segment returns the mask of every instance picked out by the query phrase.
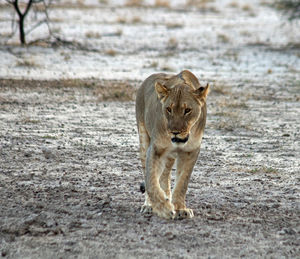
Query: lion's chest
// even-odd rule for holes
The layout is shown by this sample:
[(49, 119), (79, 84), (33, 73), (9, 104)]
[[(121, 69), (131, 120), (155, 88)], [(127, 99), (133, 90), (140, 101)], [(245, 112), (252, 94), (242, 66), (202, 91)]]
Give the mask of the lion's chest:
[(170, 143), (166, 151), (168, 157), (171, 157), (176, 159), (180, 153), (189, 152), (193, 152), (199, 150), (201, 145), (202, 137), (202, 133), (201, 135), (197, 137), (191, 136), (187, 142), (185, 143)]

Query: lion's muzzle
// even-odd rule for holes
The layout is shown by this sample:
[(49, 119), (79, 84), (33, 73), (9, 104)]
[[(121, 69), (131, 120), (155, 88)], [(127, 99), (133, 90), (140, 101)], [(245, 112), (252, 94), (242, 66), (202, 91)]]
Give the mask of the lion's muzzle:
[(176, 137), (171, 138), (171, 141), (174, 143), (179, 143), (177, 144), (182, 143), (186, 143), (188, 141), (189, 135), (188, 136), (182, 139), (183, 138), (179, 138), (175, 136)]

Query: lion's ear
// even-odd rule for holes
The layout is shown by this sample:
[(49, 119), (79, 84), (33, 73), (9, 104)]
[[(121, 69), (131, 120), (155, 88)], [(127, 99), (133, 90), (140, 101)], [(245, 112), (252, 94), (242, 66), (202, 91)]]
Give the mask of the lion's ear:
[(198, 97), (196, 98), (203, 99), (205, 100), (209, 92), (210, 85), (207, 83), (208, 84), (204, 87), (201, 87), (194, 91), (194, 94)]
[(155, 89), (159, 99), (162, 99), (168, 96), (169, 91), (167, 87), (158, 82), (156, 82), (155, 85)]

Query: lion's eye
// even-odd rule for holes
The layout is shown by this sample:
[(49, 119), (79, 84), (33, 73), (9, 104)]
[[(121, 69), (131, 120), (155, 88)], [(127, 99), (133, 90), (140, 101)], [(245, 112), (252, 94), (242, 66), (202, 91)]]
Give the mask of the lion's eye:
[(168, 107), (166, 109), (168, 113), (171, 113), (171, 109), (172, 108)]
[(190, 108), (186, 108), (184, 111), (184, 113), (185, 115), (190, 113), (191, 111), (191, 109)]

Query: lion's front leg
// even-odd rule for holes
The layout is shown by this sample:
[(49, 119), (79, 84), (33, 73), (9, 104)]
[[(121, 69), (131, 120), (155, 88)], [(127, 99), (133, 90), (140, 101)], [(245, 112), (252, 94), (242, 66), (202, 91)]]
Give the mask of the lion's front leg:
[(176, 180), (174, 189), (172, 195), (172, 201), (174, 205), (176, 213), (175, 218), (179, 219), (188, 218), (192, 218), (194, 215), (192, 209), (186, 208), (185, 202), (186, 194), (190, 177), (198, 156), (200, 150), (196, 150), (198, 151), (181, 153), (178, 158), (177, 161)]
[(171, 176), (170, 178), (172, 168), (175, 160), (174, 158), (168, 157), (169, 158), (165, 158), (165, 164), (164, 169), (161, 175), (159, 180), (160, 184), (160, 186), (170, 200), (171, 200)]
[(173, 219), (175, 215), (174, 207), (169, 198), (163, 190), (160, 185), (160, 181), (159, 180), (162, 173), (164, 169), (165, 164), (163, 160), (163, 153), (152, 145), (150, 145), (147, 152), (146, 165), (146, 173), (145, 177), (146, 191), (150, 200), (153, 212), (159, 216), (165, 218), (169, 219)]

